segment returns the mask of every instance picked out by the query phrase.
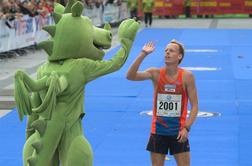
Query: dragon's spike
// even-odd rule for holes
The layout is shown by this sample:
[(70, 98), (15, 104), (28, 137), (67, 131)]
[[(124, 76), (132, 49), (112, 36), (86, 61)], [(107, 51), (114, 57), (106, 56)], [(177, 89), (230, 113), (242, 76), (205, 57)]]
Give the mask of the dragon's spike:
[(62, 15), (58, 13), (54, 12), (52, 15), (56, 24), (59, 22), (62, 17)]
[(56, 2), (54, 4), (54, 12), (61, 14), (63, 14), (65, 10), (65, 7), (62, 5)]
[(30, 166), (35, 166), (37, 161), (37, 158), (33, 156), (31, 158), (30, 156), (27, 160), (27, 161), (29, 165)]
[(75, 17), (80, 17), (83, 11), (84, 7), (82, 3), (78, 1), (72, 6), (71, 10), (72, 12), (72, 16)]
[(38, 154), (42, 148), (42, 144), (41, 141), (37, 141), (37, 142), (32, 143), (32, 146), (36, 151)]
[(44, 133), (46, 128), (46, 124), (45, 120), (42, 120), (40, 119), (35, 121), (31, 124), (33, 128), (39, 132), (40, 136), (43, 136)]
[(111, 27), (109, 23), (105, 23), (104, 28), (105, 30), (109, 30), (110, 32), (111, 28)]
[(73, 5), (78, 1), (76, 0), (69, 0), (66, 6), (64, 13), (71, 13), (71, 9)]
[(44, 26), (43, 29), (44, 30), (49, 33), (52, 37), (54, 37), (56, 29), (56, 26), (52, 25), (47, 25), (49, 26)]
[(50, 57), (51, 53), (52, 55), (53, 49), (53, 41), (51, 41), (47, 40), (49, 41), (44, 41), (38, 44), (37, 47), (40, 48), (44, 49)]

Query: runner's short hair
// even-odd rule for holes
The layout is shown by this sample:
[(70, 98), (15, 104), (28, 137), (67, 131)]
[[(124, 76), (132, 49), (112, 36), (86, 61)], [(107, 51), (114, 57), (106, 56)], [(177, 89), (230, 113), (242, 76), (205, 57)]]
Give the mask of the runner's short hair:
[(184, 50), (185, 52), (184, 45), (183, 44), (179, 42), (174, 39), (173, 40), (172, 39), (170, 43), (175, 44), (179, 47), (179, 53), (181, 53), (182, 57), (179, 61), (179, 65), (180, 64), (184, 57)]

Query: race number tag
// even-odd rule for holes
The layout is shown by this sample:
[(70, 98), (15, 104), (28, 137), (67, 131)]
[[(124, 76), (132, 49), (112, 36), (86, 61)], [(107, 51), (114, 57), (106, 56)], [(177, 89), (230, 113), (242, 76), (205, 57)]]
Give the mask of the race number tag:
[(172, 94), (158, 94), (157, 97), (157, 116), (172, 117), (180, 117), (181, 115), (181, 103), (182, 95)]

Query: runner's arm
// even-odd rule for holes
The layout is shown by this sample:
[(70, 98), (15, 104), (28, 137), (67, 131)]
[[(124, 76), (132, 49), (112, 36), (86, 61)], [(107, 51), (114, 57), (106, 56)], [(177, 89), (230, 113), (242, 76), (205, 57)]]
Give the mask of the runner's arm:
[(186, 77), (187, 77), (186, 80), (186, 89), (188, 94), (189, 100), (191, 107), (191, 109), (189, 117), (186, 122), (185, 127), (187, 127), (189, 130), (190, 128), (194, 122), (197, 116), (198, 112), (198, 102), (197, 91), (195, 83), (195, 80), (193, 74), (191, 72), (187, 72)]
[(153, 73), (155, 70), (155, 68), (150, 68), (144, 71), (138, 71), (139, 67), (146, 56), (154, 51), (155, 47), (153, 42), (149, 42), (143, 46), (142, 50), (136, 59), (130, 67), (127, 73), (127, 79), (130, 80), (138, 81), (150, 79), (153, 79)]

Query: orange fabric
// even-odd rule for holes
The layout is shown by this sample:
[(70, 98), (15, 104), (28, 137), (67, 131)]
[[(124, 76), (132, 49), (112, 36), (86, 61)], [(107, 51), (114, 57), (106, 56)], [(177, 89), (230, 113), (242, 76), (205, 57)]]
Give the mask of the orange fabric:
[[(157, 114), (156, 116), (157, 108), (157, 97), (158, 93), (163, 94), (180, 94), (182, 95), (181, 108), (181, 114), (179, 122), (180, 124), (180, 129), (182, 129), (184, 127), (186, 119), (187, 114), (188, 96), (186, 91), (183, 86), (183, 76), (184, 70), (180, 68), (178, 70), (178, 74), (177, 79), (172, 81), (167, 75), (165, 69), (166, 68), (161, 68), (160, 71), (160, 75), (157, 87), (155, 89), (153, 101), (153, 111), (152, 124), (151, 133), (155, 134), (156, 132), (156, 123), (158, 119)], [(165, 85), (168, 84), (175, 84), (176, 86), (175, 92), (169, 92), (165, 91)], [(169, 124), (168, 125), (169, 127)]]

